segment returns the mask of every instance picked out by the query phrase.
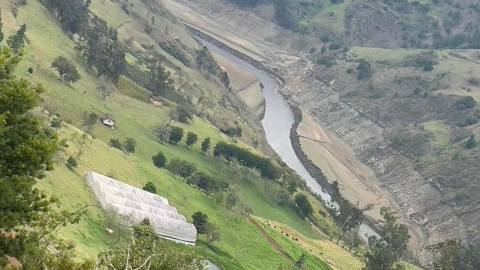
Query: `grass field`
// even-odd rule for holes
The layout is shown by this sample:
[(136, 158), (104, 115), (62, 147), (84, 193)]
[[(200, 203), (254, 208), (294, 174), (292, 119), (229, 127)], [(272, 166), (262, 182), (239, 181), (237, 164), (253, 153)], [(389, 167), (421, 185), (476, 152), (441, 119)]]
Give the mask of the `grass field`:
[[(228, 269), (270, 269), (289, 262), (274, 250), (253, 225), (239, 218), (238, 214), (213, 203), (211, 198), (170, 175), (167, 171), (154, 168), (150, 158), (159, 151), (163, 152), (168, 159), (181, 158), (196, 164), (199, 170), (209, 172), (221, 178), (228, 179), (227, 166), (200, 151), (200, 143), (187, 150), (183, 145), (160, 144), (152, 131), (153, 127), (168, 122), (168, 108), (158, 108), (150, 104), (123, 95), (117, 92), (103, 101), (100, 94), (96, 90), (97, 78), (80, 62), (76, 61), (75, 44), (63, 34), (58, 24), (38, 1), (29, 1), (27, 5), (20, 9), (17, 18), (18, 22), (27, 24), (27, 36), (29, 43), (25, 50), (26, 54), (15, 73), (33, 82), (43, 84), (47, 90), (42, 96), (41, 106), (51, 114), (59, 116), (63, 121), (63, 127), (58, 131), (60, 138), (65, 139), (69, 146), (58, 154), (56, 169), (47, 173), (47, 178), (39, 181), (38, 187), (60, 198), (62, 202), (61, 207), (72, 210), (79, 205), (90, 205), (88, 213), (80, 223), (60, 230), (58, 235), (64, 239), (74, 241), (81, 258), (93, 257), (100, 251), (115, 244), (102, 225), (103, 213), (83, 179), (84, 172), (91, 170), (108, 175), (140, 188), (148, 181), (154, 182), (160, 195), (165, 196), (188, 220), (194, 211), (205, 211), (212, 221), (220, 226), (222, 234), (222, 241), (216, 244), (217, 250), (213, 251), (201, 244), (194, 248), (200, 253), (209, 256), (212, 260)], [(318, 236), (298, 214), (294, 208), (274, 205), (268, 202), (262, 192), (261, 183), (252, 180), (239, 182), (241, 191), (253, 209), (253, 214), (284, 223), (309, 237), (318, 238)], [(61, 83), (58, 79), (58, 74), (49, 66), (56, 56), (63, 56), (75, 63), (82, 78), (79, 82), (72, 84)], [(198, 134), (200, 142), (207, 137), (212, 138), (212, 145), (219, 141), (233, 141), (201, 118), (195, 118), (191, 124), (172, 123), (184, 128), (185, 132), (192, 131)], [(93, 112), (101, 115), (107, 113), (114, 115), (116, 119), (115, 129), (109, 129), (98, 123), (90, 131), (93, 137), (84, 135), (82, 130), (83, 114)], [(128, 137), (134, 138), (138, 145), (134, 154), (129, 155), (108, 146), (109, 140), (113, 138), (123, 141)], [(70, 156), (75, 157), (80, 165), (73, 171), (65, 167), (65, 161)], [(125, 22), (125, 18), (117, 17), (112, 12), (113, 23), (120, 24)], [(34, 72), (31, 76), (27, 72), (28, 67), (33, 67)], [(128, 57), (128, 61), (135, 61), (133, 57)], [(113, 11), (113, 8), (101, 12)], [(237, 143), (246, 147), (241, 141)]]

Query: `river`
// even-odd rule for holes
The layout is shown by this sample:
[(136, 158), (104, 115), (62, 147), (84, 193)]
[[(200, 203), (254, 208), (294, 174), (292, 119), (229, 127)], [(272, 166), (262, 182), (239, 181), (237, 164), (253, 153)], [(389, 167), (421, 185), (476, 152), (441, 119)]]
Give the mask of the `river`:
[[(284, 162), (306, 181), (307, 186), (314, 192), (320, 195), (325, 202), (329, 202), (331, 198), (330, 195), (322, 191), (321, 185), (311, 176), (297, 156), (293, 148), (290, 138), (290, 131), (294, 121), (293, 113), (285, 99), (279, 92), (279, 84), (274, 78), (245, 61), (238, 58), (233, 55), (202, 39), (197, 39), (211, 51), (257, 78), (263, 85), (262, 93), (265, 100), (265, 112), (264, 117), (261, 121), (265, 132), (268, 143)], [(369, 235), (378, 235), (369, 225), (362, 223), (359, 229), (359, 235), (366, 241)]]

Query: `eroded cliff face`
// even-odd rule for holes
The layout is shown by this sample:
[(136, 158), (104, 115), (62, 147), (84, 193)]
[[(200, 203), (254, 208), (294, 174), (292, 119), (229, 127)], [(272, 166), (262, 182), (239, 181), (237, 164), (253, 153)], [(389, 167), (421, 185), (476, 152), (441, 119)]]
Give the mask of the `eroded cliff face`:
[[(285, 85), (281, 90), (284, 95), (315, 117), (317, 121), (322, 124), (342, 140), (356, 155), (363, 162), (371, 167), (377, 177), (378, 184), (398, 207), (409, 222), (412, 229), (421, 235), (422, 248), (445, 239), (453, 238), (466, 239), (466, 231), (465, 224), (455, 213), (450, 206), (443, 203), (441, 194), (431, 183), (415, 170), (411, 161), (389, 146), (384, 137), (384, 129), (370, 119), (366, 118), (362, 112), (356, 110), (348, 103), (343, 101), (339, 93), (343, 90), (356, 86), (333, 70), (324, 69), (320, 70), (306, 61), (301, 61), (288, 68), (284, 75)], [(420, 251), (419, 256), (426, 255)]]

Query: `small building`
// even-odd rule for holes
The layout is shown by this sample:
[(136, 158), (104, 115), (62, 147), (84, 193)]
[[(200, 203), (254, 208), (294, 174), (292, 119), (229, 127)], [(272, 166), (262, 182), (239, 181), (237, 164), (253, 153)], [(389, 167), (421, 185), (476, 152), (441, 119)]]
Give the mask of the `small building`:
[(152, 102), (154, 106), (161, 107), (163, 106), (163, 98), (159, 96), (151, 96), (151, 102)]
[(113, 128), (115, 123), (115, 119), (112, 115), (108, 114), (107, 114), (102, 117), (102, 122), (105, 126)]

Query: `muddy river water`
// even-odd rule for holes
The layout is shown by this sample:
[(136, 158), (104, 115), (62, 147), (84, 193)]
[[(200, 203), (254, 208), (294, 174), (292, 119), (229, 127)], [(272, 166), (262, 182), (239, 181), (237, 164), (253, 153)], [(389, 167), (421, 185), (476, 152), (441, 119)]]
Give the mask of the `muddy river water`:
[[(320, 184), (311, 176), (297, 156), (293, 148), (290, 138), (290, 131), (294, 122), (294, 115), (284, 97), (279, 92), (279, 82), (263, 71), (258, 69), (249, 63), (240, 59), (226, 51), (221, 49), (206, 41), (199, 39), (208, 49), (233, 64), (249, 73), (258, 79), (263, 85), (262, 93), (265, 100), (265, 114), (262, 123), (268, 143), (273, 149), (287, 165), (298, 173), (306, 182), (312, 191), (320, 195), (323, 200), (327, 202), (331, 199), (330, 195), (322, 191)], [(367, 235), (378, 235), (371, 227), (364, 223), (360, 225), (359, 234), (362, 238), (367, 239)]]

